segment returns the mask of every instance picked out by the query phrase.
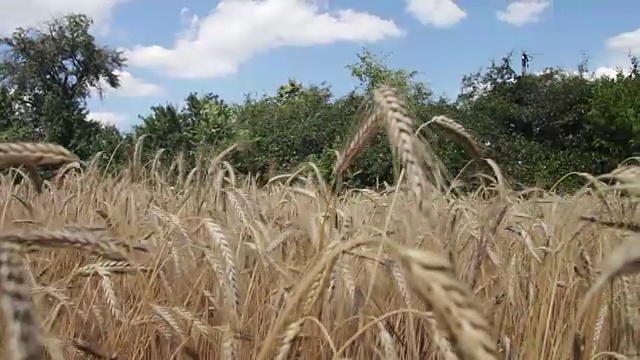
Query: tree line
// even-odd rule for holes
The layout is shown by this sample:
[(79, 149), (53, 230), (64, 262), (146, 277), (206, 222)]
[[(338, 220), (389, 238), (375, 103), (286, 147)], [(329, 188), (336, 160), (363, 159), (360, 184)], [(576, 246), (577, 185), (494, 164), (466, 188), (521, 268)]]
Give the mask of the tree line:
[[(362, 102), (371, 90), (382, 84), (390, 84), (399, 88), (406, 94), (409, 107), (419, 126), (437, 115), (447, 115), (468, 129), (515, 186), (548, 188), (568, 172), (606, 173), (625, 160), (638, 155), (640, 144), (640, 71), (638, 59), (631, 57), (627, 68), (612, 77), (593, 77), (586, 61), (582, 61), (575, 72), (553, 67), (536, 74), (521, 75), (513, 69), (510, 54), (461, 80), (462, 92), (456, 99), (436, 98), (427, 84), (416, 80), (417, 72), (387, 67), (383, 57), (364, 50), (359, 53), (355, 62), (345, 67), (361, 85), (338, 99), (327, 84), (301, 84), (292, 79), (269, 94), (248, 96), (240, 103), (228, 103), (215, 94), (188, 94), (184, 106), (161, 104), (152, 107), (127, 134), (112, 126), (88, 119), (87, 100), (95, 88), (102, 94), (102, 85), (117, 89), (121, 84), (116, 72), (126, 67), (126, 59), (118, 51), (97, 43), (89, 31), (93, 21), (84, 15), (72, 14), (29, 29), (18, 29), (10, 36), (0, 39), (3, 55), (0, 61), (0, 141), (46, 141), (63, 145), (85, 160), (100, 152), (112, 156), (110, 164), (121, 167), (130, 158), (134, 144), (144, 135), (143, 160), (151, 160), (161, 148), (166, 159), (181, 157), (188, 164), (194, 165), (200, 156), (218, 153), (233, 144), (238, 145), (226, 158), (240, 173), (270, 175), (291, 171), (306, 162), (314, 162), (329, 177), (335, 159), (335, 150), (341, 150), (359, 126)], [(391, 152), (386, 141), (374, 141), (364, 154), (358, 157), (346, 179), (352, 186), (369, 187), (393, 180), (394, 174)], [(427, 123), (422, 131), (433, 145), (438, 157), (454, 176), (464, 169), (472, 159), (463, 147)], [(579, 180), (564, 182), (562, 189), (569, 190), (579, 185)]]

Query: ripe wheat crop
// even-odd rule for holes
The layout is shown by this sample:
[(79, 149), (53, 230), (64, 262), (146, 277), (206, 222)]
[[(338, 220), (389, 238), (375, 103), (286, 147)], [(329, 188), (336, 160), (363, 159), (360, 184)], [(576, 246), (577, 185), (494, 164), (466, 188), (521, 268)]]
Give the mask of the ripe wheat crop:
[[(590, 184), (572, 196), (543, 195), (524, 197), (510, 189), (497, 163), (485, 155), (472, 134), (454, 120), (439, 115), (419, 129), (397, 89), (382, 87), (370, 96), (361, 126), (339, 155), (333, 170), (338, 183), (328, 183), (311, 163), (292, 174), (277, 175), (261, 188), (254, 179), (241, 176), (223, 159), (233, 148), (188, 170), (178, 159), (170, 164), (161, 163), (159, 154), (149, 165), (140, 163), (140, 143), (136, 146), (133, 163), (118, 176), (104, 176), (93, 161), (84, 163), (64, 148), (50, 144), (0, 144), (0, 164), (11, 169), (1, 178), (0, 195), (3, 200), (0, 235), (0, 298), (2, 305), (2, 358), (10, 360), (61, 359), (439, 359), (453, 360), (638, 358), (638, 272), (640, 255), (634, 186), (640, 184), (636, 167), (625, 167), (600, 177), (580, 173)], [(380, 193), (369, 189), (337, 189), (343, 173), (378, 131), (385, 131), (402, 170), (396, 184)], [(427, 141), (431, 123), (465, 145), (474, 161), (487, 164), (489, 182), (476, 193), (462, 195)], [(51, 181), (40, 180), (36, 167), (61, 165), (58, 175)], [(611, 187), (600, 181), (611, 177), (621, 184)]]

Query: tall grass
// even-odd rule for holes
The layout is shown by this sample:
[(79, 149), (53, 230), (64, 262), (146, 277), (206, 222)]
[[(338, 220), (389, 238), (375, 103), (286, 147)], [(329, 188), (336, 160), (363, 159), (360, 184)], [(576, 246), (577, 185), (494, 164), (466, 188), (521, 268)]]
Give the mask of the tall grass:
[[(360, 188), (336, 193), (311, 163), (294, 173), (277, 176), (260, 189), (252, 179), (238, 176), (221, 155), (199, 168), (185, 169), (178, 161), (163, 167), (158, 156), (150, 164), (141, 164), (137, 145), (133, 164), (117, 176), (104, 176), (93, 162), (82, 168), (73, 155), (51, 144), (0, 144), (0, 165), (23, 167), (3, 177), (0, 192), (3, 200), (0, 240), (0, 292), (3, 314), (4, 359), (174, 359), (503, 359), (583, 359), (632, 356), (638, 352), (636, 269), (640, 253), (632, 222), (637, 218), (635, 200), (610, 191), (599, 179), (583, 174), (595, 185), (566, 198), (549, 193), (525, 198), (510, 190), (496, 162), (485, 158), (471, 134), (450, 118), (438, 117), (431, 121), (465, 143), (475, 159), (489, 164), (491, 184), (470, 195), (453, 191), (456, 185), (416, 127), (399, 93), (392, 88), (381, 88), (371, 96), (372, 106), (354, 140), (344, 149), (334, 168), (337, 180), (377, 130), (384, 129), (402, 166), (400, 182), (382, 193)], [(35, 166), (66, 163), (55, 180), (17, 183), (11, 177), (34, 177)], [(636, 181), (633, 176), (620, 177), (618, 172), (610, 174), (625, 183)]]

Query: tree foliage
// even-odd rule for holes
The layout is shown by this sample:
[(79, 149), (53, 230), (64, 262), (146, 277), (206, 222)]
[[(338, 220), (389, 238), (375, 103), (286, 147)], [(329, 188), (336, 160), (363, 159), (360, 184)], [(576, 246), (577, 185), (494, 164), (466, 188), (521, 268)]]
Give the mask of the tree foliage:
[[(0, 141), (26, 140), (55, 142), (69, 148), (85, 159), (101, 151), (110, 153), (120, 148), (118, 160), (129, 154), (135, 141), (145, 135), (143, 156), (145, 161), (152, 159), (161, 148), (168, 157), (182, 156), (190, 165), (195, 165), (199, 157), (216, 154), (236, 143), (237, 149), (226, 158), (242, 173), (260, 174), (266, 179), (276, 173), (292, 171), (305, 162), (315, 162), (328, 177), (335, 159), (335, 151), (345, 146), (362, 121), (361, 105), (373, 89), (386, 83), (402, 90), (418, 125), (426, 124), (421, 133), (428, 137), (440, 159), (454, 176), (463, 170), (471, 159), (464, 149), (426, 121), (439, 114), (449, 115), (470, 130), (514, 183), (526, 187), (534, 186), (549, 187), (568, 172), (577, 171), (597, 174), (609, 171), (627, 158), (639, 155), (640, 146), (640, 73), (638, 60), (631, 57), (628, 69), (621, 69), (615, 77), (595, 77), (589, 73), (586, 62), (579, 63), (577, 73), (551, 67), (540, 73), (521, 75), (511, 67), (511, 54), (462, 79), (463, 92), (455, 99), (435, 98), (428, 84), (416, 80), (419, 72), (388, 67), (384, 57), (364, 49), (346, 69), (359, 86), (338, 98), (328, 84), (303, 84), (292, 78), (269, 94), (247, 97), (240, 103), (228, 103), (215, 94), (188, 94), (184, 105), (158, 104), (142, 115), (131, 133), (123, 134), (116, 129), (87, 119), (87, 98), (102, 91), (101, 85), (118, 88), (118, 74), (127, 62), (119, 52), (98, 44), (90, 34), (91, 19), (75, 14), (48, 22), (39, 28), (18, 29), (10, 36), (0, 40), (4, 50), (0, 65)], [(389, 146), (381, 133), (357, 159), (346, 179), (354, 186), (374, 186), (384, 181), (393, 181), (394, 173)], [(564, 189), (571, 189), (580, 184), (576, 181), (564, 183)]]
[(37, 140), (54, 142), (69, 148), (82, 156), (90, 156), (94, 150), (95, 136), (100, 136), (103, 128), (105, 136), (109, 137), (116, 130), (102, 127), (87, 119), (86, 101), (92, 89), (100, 90), (103, 82), (114, 88), (119, 87), (119, 79), (115, 72), (122, 69), (125, 60), (119, 52), (98, 45), (89, 31), (92, 21), (84, 15), (74, 14), (62, 18), (52, 20), (39, 28), (17, 29), (11, 36), (0, 39), (0, 45), (5, 48), (0, 64), (0, 85), (3, 89), (4, 97), (9, 99), (12, 116), (12, 125), (6, 128), (11, 139), (28, 137)]

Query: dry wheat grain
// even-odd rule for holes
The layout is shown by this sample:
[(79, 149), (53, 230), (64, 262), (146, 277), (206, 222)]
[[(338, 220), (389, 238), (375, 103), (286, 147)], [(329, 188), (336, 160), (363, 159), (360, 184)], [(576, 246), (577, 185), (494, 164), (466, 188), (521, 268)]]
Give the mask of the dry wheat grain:
[(433, 307), (439, 322), (447, 329), (453, 346), (461, 359), (476, 360), (498, 360), (496, 344), (488, 324), (472, 298), (470, 290), (462, 283), (455, 278), (451, 264), (443, 257), (431, 252), (408, 249), (400, 249), (399, 255), (410, 285), (421, 297)]
[(117, 261), (125, 260), (128, 258), (116, 246), (112, 238), (105, 236), (101, 236), (93, 232), (74, 232), (62, 230), (58, 231), (46, 230), (14, 230), (0, 233), (0, 243), (13, 243), (20, 246), (21, 249), (35, 248), (74, 248), (112, 260)]
[(474, 158), (478, 159), (483, 156), (483, 150), (472, 135), (460, 124), (454, 120), (444, 115), (437, 115), (432, 118), (431, 121), (443, 129), (455, 139), (464, 145)]
[(46, 143), (0, 143), (0, 167), (30, 165), (36, 167), (47, 165), (59, 165), (79, 161), (78, 157), (73, 154), (63, 147), (58, 145)]
[(45, 360), (45, 349), (38, 322), (32, 308), (30, 292), (27, 286), (21, 257), (20, 256), (20, 244), (0, 241), (0, 298), (9, 336), (9, 348), (11, 360)]

